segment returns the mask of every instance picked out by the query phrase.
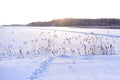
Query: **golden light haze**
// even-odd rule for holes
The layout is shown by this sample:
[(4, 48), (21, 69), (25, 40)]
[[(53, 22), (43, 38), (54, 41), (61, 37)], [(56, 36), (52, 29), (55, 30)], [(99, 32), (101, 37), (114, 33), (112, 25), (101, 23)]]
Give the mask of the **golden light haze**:
[(120, 9), (119, 0), (0, 0), (0, 24), (26, 24), (30, 22), (37, 21), (48, 21), (53, 19), (62, 18), (120, 18), (120, 12), (119, 7)]

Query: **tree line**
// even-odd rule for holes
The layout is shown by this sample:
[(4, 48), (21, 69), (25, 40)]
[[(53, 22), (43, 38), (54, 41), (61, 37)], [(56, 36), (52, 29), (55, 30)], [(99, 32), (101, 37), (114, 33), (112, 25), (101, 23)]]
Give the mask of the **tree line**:
[(106, 19), (108, 18), (102, 19), (78, 19), (70, 18), (67, 18), (63, 19), (58, 19), (50, 21), (42, 22), (41, 21), (37, 22), (32, 22), (26, 25), (29, 26), (63, 26), (74, 27), (72, 26), (77, 27), (89, 27), (87, 28), (91, 27), (89, 28), (94, 27), (92, 28), (96, 27), (95, 28), (99, 27), (104, 28), (120, 28), (119, 25), (120, 27), (120, 19)]

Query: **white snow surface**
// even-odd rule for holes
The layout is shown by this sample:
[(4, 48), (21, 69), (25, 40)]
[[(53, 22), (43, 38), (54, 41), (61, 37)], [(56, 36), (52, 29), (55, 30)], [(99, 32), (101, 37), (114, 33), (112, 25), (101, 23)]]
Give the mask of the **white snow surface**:
[(43, 55), (44, 51), (51, 51), (56, 55), (60, 55), (65, 53), (68, 55), (89, 55), (93, 54), (104, 55), (109, 55), (120, 54), (120, 48), (119, 50), (120, 44), (120, 30), (116, 29), (87, 29), (73, 28), (59, 27), (61, 28), (51, 27), (53, 28), (49, 27), (1, 27), (0, 30), (0, 59), (8, 59), (28, 57), (33, 57), (41, 55)]
[(119, 76), (120, 72), (120, 41), (120, 30), (118, 29), (87, 29), (73, 28), (59, 27), (61, 28), (55, 27), (4, 27), (0, 27), (0, 80), (119, 80), (120, 78)]
[(22, 59), (14, 60), (4, 61), (0, 61), (0, 80), (119, 80), (120, 78), (119, 73), (120, 75), (120, 56), (118, 55), (107, 55), (87, 56), (76, 56), (70, 57), (72, 56), (60, 55), (62, 56), (52, 57), (42, 59), (39, 57), (37, 57), (33, 59)]

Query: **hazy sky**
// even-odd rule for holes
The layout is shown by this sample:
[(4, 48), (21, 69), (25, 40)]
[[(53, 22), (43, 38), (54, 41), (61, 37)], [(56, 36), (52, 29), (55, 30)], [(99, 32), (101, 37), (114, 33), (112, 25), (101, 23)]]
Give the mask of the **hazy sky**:
[(120, 0), (0, 0), (0, 24), (14, 24), (12, 23), (19, 24), (23, 24), (28, 23), (34, 21), (46, 21), (59, 18), (120, 18)]

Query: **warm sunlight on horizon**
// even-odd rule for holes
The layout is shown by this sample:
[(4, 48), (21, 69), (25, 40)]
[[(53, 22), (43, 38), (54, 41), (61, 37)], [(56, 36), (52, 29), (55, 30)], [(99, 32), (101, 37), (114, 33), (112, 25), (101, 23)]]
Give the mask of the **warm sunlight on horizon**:
[(118, 8), (120, 7), (119, 2), (119, 0), (0, 0), (0, 25), (7, 24), (26, 24), (30, 22), (39, 21), (47, 21), (60, 18), (120, 18), (119, 12), (120, 14), (120, 12)]

